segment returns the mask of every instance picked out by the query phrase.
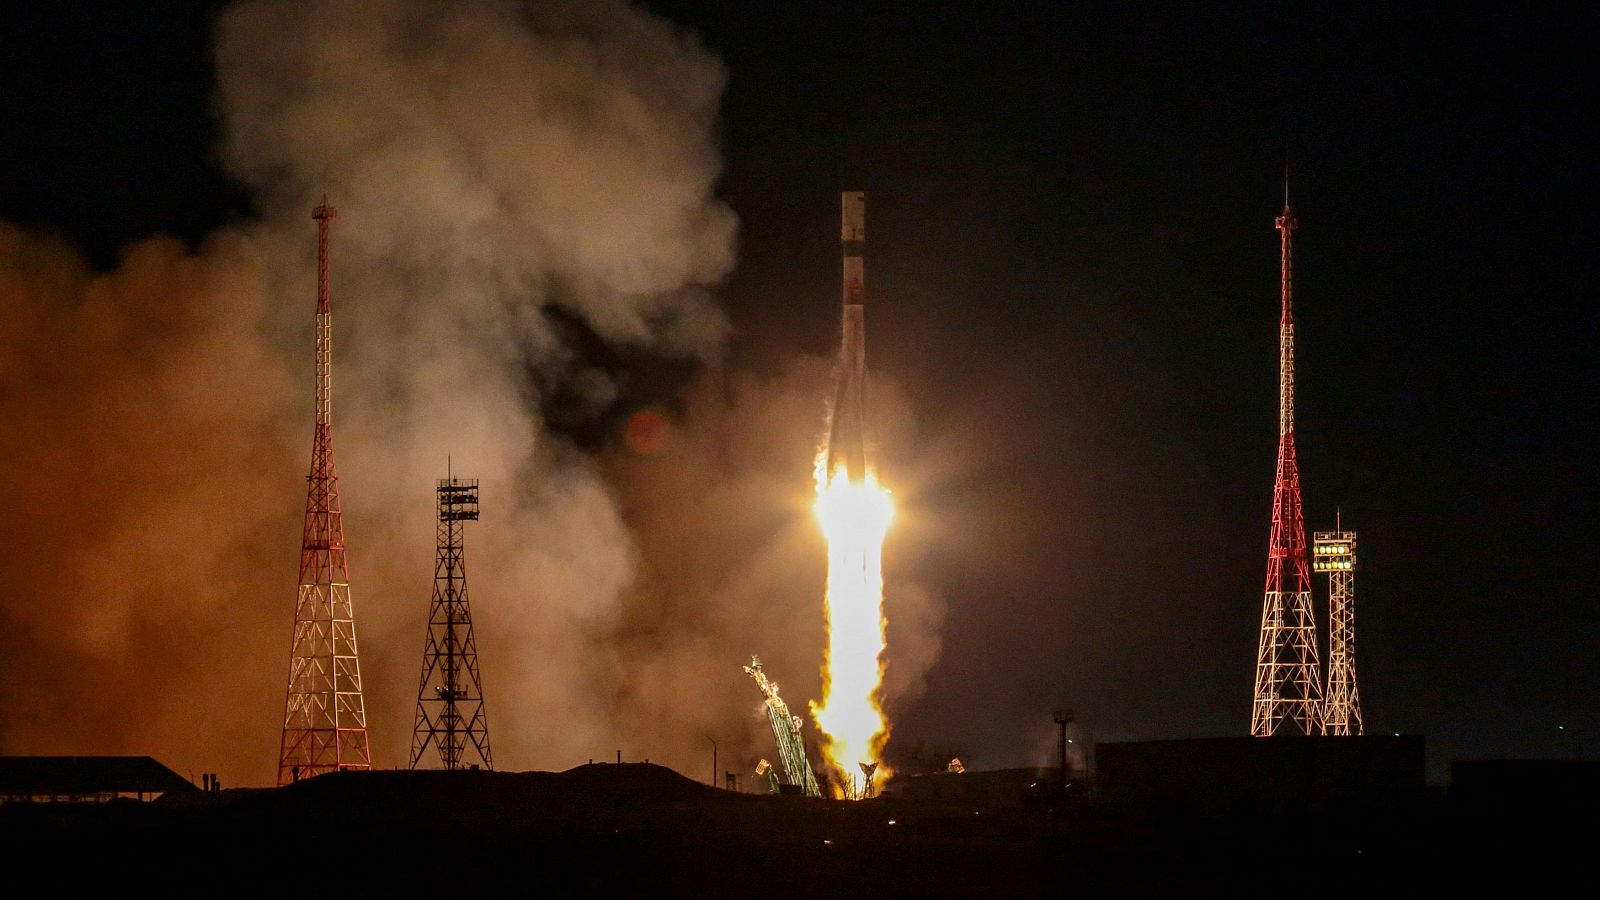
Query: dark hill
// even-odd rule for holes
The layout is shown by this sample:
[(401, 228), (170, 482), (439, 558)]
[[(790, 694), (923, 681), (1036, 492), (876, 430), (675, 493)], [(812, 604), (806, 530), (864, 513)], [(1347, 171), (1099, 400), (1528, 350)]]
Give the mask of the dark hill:
[(308, 780), (255, 798), (259, 803), (372, 804), (403, 805), (417, 810), (462, 805), (478, 808), (527, 808), (531, 805), (580, 805), (621, 800), (631, 803), (679, 803), (734, 800), (741, 796), (697, 783), (665, 767), (648, 763), (588, 764), (562, 772), (416, 771), (393, 770), (365, 772), (343, 772)]
[[(556, 773), (389, 771), (327, 775), (284, 788), (187, 795), (170, 803), (0, 804), (0, 842), (13, 874), (81, 893), (97, 888), (159, 890), (162, 894), (214, 896), (337, 890), (358, 894), (458, 894), (486, 890), (513, 895), (759, 897), (770, 892), (799, 897), (1088, 896), (1249, 896), (1252, 879), (1265, 873), (1283, 880), (1312, 869), (1341, 873), (1302, 890), (1303, 896), (1343, 895), (1350, 886), (1376, 896), (1471, 885), (1496, 872), (1517, 871), (1531, 894), (1539, 878), (1572, 867), (1578, 831), (1557, 831), (1536, 791), (1500, 792), (1489, 807), (1432, 794), (1324, 809), (1256, 805), (1228, 808), (1098, 795), (1031, 794), (1026, 802), (885, 797), (858, 803), (731, 793), (706, 787), (658, 765), (603, 763)], [(1293, 835), (1296, 853), (1263, 857), (1260, 851)]]

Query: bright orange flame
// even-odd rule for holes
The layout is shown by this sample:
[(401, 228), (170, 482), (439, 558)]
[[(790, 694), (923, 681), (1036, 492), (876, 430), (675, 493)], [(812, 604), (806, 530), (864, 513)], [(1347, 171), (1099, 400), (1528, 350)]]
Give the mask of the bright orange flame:
[[(819, 465), (819, 490), (815, 509), (828, 545), (828, 572), (824, 614), (829, 638), (824, 665), (822, 703), (811, 703), (811, 711), (827, 740), (824, 751), (836, 774), (836, 793), (862, 794), (860, 762), (878, 762), (890, 730), (881, 707), (879, 693), (883, 676), (886, 621), (883, 610), (882, 546), (894, 511), (889, 492), (879, 485), (875, 473), (869, 470), (862, 481), (851, 482), (842, 467), (825, 480)], [(882, 781), (890, 772), (880, 765), (874, 780)]]

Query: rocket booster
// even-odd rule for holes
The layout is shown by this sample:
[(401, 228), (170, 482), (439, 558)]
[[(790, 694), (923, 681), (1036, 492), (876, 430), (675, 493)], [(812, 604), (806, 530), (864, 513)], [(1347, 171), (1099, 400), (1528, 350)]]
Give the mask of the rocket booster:
[(841, 235), (843, 255), (843, 310), (841, 350), (834, 401), (832, 406), (825, 464), (827, 477), (831, 479), (843, 470), (851, 482), (860, 482), (875, 465), (875, 448), (869, 434), (867, 411), (868, 384), (865, 356), (864, 296), (865, 203), (864, 192), (850, 191), (841, 194)]
[(841, 236), (843, 255), (843, 302), (847, 309), (851, 305), (864, 306), (864, 254), (866, 237), (864, 219), (864, 192), (842, 192), (841, 199)]

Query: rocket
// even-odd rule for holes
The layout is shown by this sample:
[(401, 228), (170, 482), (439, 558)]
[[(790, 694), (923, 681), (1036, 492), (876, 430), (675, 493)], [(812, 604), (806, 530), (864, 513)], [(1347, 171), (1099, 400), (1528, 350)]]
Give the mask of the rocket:
[(848, 191), (841, 194), (841, 235), (843, 255), (842, 337), (836, 389), (830, 416), (825, 465), (826, 477), (830, 479), (843, 471), (852, 483), (860, 483), (876, 466), (876, 448), (870, 436), (867, 411), (868, 383), (865, 353), (864, 297), (865, 192)]

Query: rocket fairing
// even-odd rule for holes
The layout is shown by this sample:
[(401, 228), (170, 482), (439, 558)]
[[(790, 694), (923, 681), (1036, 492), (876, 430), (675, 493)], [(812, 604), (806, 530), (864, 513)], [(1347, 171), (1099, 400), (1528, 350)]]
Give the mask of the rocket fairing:
[(831, 411), (824, 476), (830, 479), (842, 471), (851, 482), (860, 483), (875, 466), (875, 447), (869, 435), (867, 408), (868, 388), (865, 355), (864, 295), (865, 203), (864, 192), (848, 191), (841, 194), (841, 233), (843, 256), (842, 339), (836, 391)]

